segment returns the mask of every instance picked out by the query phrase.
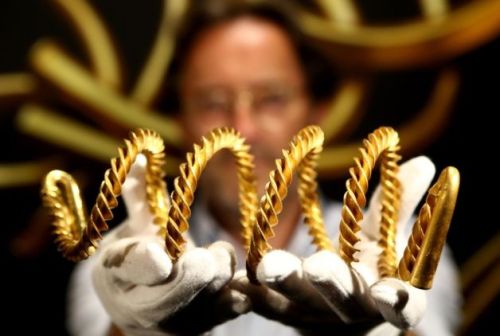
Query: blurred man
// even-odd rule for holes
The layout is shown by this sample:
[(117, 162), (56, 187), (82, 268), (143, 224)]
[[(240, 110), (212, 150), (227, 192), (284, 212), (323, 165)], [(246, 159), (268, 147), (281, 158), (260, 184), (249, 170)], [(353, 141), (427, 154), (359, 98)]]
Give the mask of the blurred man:
[[(94, 334), (108, 329), (112, 322), (117, 326), (113, 331), (133, 335), (193, 334), (211, 330), (216, 335), (371, 334), (398, 334), (400, 328), (414, 327), (423, 315), (424, 319), (417, 327), (417, 332), (425, 334), (432, 328), (435, 335), (452, 334), (456, 323), (458, 299), (453, 267), (445, 257), (435, 282), (439, 283), (445, 276), (450, 286), (433, 290), (428, 300), (433, 303), (427, 312), (421, 299), (426, 293), (414, 293), (402, 284), (397, 293), (406, 293), (409, 308), (399, 308), (395, 302), (387, 304), (396, 317), (388, 325), (386, 316), (374, 303), (375, 299), (368, 294), (350, 292), (343, 297), (328, 298), (320, 291), (314, 292), (306, 278), (298, 279), (291, 290), (266, 278), (266, 269), (261, 272), (268, 287), (254, 287), (244, 280), (244, 274), (234, 279), (234, 262), (240, 269), (244, 266), (245, 255), (241, 246), (236, 167), (230, 153), (218, 153), (204, 171), (190, 223), (190, 233), (196, 246), (204, 246), (223, 239), (231, 244), (217, 243), (205, 248), (190, 248), (173, 267), (164, 251), (163, 242), (152, 235), (150, 229), (136, 229), (141, 225), (147, 228), (151, 219), (144, 201), (140, 165), (134, 168), (123, 191), (130, 218), (106, 237), (98, 255), (77, 269), (74, 288), (73, 331), (84, 335), (92, 315), (96, 328)], [(319, 123), (325, 111), (326, 102), (334, 87), (334, 76), (326, 61), (307, 44), (289, 16), (270, 5), (242, 5), (234, 2), (204, 1), (189, 14), (186, 26), (180, 31), (179, 42), (168, 80), (167, 100), (169, 109), (177, 112), (178, 119), (185, 131), (188, 147), (215, 127), (228, 126), (236, 128), (252, 147), (255, 158), (258, 191), (261, 196), (275, 161), (297, 132), (306, 125)], [(270, 269), (290, 267), (296, 262), (300, 274), (308, 272), (295, 256), (308, 256), (314, 252), (305, 228), (300, 223), (301, 213), (298, 195), (292, 186), (286, 200), (272, 244), (274, 248), (288, 250), (290, 254), (279, 255), (266, 261)], [(325, 204), (325, 221), (331, 237), (338, 235), (340, 208), (339, 204)], [(90, 272), (93, 272), (94, 285), (101, 303), (87, 310), (80, 304), (82, 295), (91, 301)], [(405, 192), (423, 193), (432, 178), (433, 168), (428, 168), (417, 189), (407, 188)], [(375, 280), (355, 269), (356, 277), (368, 292)], [(343, 264), (337, 267), (341, 281), (352, 282), (352, 270)], [(420, 167), (431, 163), (419, 163), (407, 169), (418, 175)], [(407, 214), (399, 217), (408, 221), (416, 203)], [(225, 322), (249, 311), (254, 311), (229, 322)], [(367, 250), (375, 245), (367, 239)], [(325, 256), (326, 264), (336, 256)]]

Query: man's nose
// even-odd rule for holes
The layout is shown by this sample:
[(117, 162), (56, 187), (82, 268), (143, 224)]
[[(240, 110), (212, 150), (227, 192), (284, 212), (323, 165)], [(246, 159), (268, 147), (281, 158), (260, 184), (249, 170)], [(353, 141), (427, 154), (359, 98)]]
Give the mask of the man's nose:
[(233, 126), (248, 142), (252, 142), (256, 139), (258, 130), (258, 126), (253, 111), (253, 107), (251, 101), (247, 100), (248, 101), (240, 101), (240, 103), (235, 106), (233, 118)]

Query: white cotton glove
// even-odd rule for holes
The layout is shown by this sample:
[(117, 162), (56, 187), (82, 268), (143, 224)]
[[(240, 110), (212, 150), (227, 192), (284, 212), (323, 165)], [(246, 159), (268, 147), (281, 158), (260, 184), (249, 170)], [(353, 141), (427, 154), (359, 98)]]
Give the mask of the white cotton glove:
[[(257, 270), (257, 277), (262, 286), (255, 286), (250, 284), (244, 272), (237, 272), (231, 286), (248, 294), (252, 300), (253, 310), (266, 317), (297, 327), (306, 334), (318, 335), (322, 334), (397, 335), (404, 329), (414, 327), (420, 320), (426, 309), (426, 292), (413, 287), (407, 283), (394, 278), (380, 279), (377, 270), (377, 262), (380, 249), (377, 245), (380, 207), (380, 186), (374, 194), (368, 211), (362, 224), (361, 241), (355, 246), (362, 251), (356, 255), (360, 260), (349, 267), (336, 252), (320, 251), (303, 260), (286, 251), (276, 250), (267, 253), (259, 264)], [(399, 231), (408, 223), (418, 203), (428, 188), (435, 172), (434, 164), (424, 156), (409, 161), (401, 166), (399, 176), (402, 186), (402, 198), (398, 226)], [(398, 250), (403, 251), (408, 239), (398, 235)]]
[(163, 239), (156, 235), (157, 228), (153, 223), (151, 214), (146, 203), (144, 173), (146, 162), (142, 155), (133, 166), (123, 187), (122, 193), (128, 212), (128, 219), (113, 230), (105, 237), (98, 251), (97, 258), (93, 271), (93, 282), (97, 293), (112, 321), (126, 335), (149, 335), (194, 334), (209, 330), (214, 326), (248, 311), (251, 307), (247, 297), (226, 286), (233, 276), (235, 264), (234, 248), (227, 242), (217, 242), (206, 248), (196, 248), (190, 243), (186, 251), (173, 266), (166, 252)]

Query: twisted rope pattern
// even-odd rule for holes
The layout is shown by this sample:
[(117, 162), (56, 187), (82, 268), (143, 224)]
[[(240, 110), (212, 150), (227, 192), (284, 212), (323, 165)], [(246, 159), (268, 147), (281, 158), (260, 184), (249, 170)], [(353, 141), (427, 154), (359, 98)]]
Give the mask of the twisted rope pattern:
[(125, 141), (125, 148), (118, 148), (119, 155), (111, 160), (111, 167), (105, 173), (96, 202), (91, 211), (89, 220), (85, 210), (78, 186), (74, 180), (69, 174), (59, 170), (50, 171), (45, 178), (41, 193), (44, 206), (48, 209), (55, 228), (56, 241), (58, 248), (66, 258), (75, 262), (86, 258), (96, 251), (98, 241), (102, 239), (102, 232), (108, 230), (107, 222), (113, 218), (112, 209), (118, 205), (117, 197), (121, 194), (121, 188), (132, 165), (139, 153), (143, 153), (147, 158), (148, 165), (146, 171), (146, 194), (149, 207), (154, 216), (154, 222), (161, 227), (165, 226), (167, 217), (168, 199), (165, 183), (163, 182), (165, 157), (163, 141), (159, 135), (153, 131), (140, 129), (130, 133), (130, 138)]
[(381, 277), (395, 276), (397, 262), (396, 247), (396, 238), (398, 215), (401, 197), (401, 184), (397, 176), (399, 169), (398, 162), (402, 157), (397, 153), (399, 146), (395, 145), (393, 146), (389, 145), (387, 150), (384, 151), (380, 158), (381, 162), (382, 207), (381, 212), (380, 237), (378, 244), (382, 249), (378, 262), (378, 270)]
[[(283, 150), (283, 157), (276, 161), (276, 169), (272, 171), (258, 210), (253, 161), (253, 157), (249, 154), (249, 147), (234, 129), (226, 128), (216, 129), (202, 139), (202, 146), (194, 144), (194, 152), (187, 154), (185, 163), (180, 166), (180, 176), (176, 179), (170, 208), (164, 180), (164, 143), (156, 132), (140, 129), (130, 134), (130, 139), (125, 140), (125, 148), (118, 148), (119, 155), (111, 160), (111, 167), (106, 172), (95, 204), (88, 218), (78, 186), (70, 174), (59, 170), (52, 171), (46, 176), (41, 193), (44, 205), (48, 208), (55, 227), (56, 243), (65, 257), (73, 261), (85, 259), (96, 250), (102, 232), (108, 229), (107, 221), (113, 218), (112, 209), (118, 205), (117, 198), (133, 163), (139, 153), (145, 154), (148, 162), (145, 179), (148, 206), (154, 217), (154, 221), (160, 228), (159, 233), (165, 236), (167, 252), (174, 261), (181, 255), (186, 242), (181, 235), (188, 229), (190, 210), (199, 178), (211, 157), (220, 150), (226, 148), (230, 150), (237, 160), (242, 234), (248, 253), (247, 263), (248, 277), (252, 282), (257, 283), (255, 271), (259, 262), (271, 247), (267, 240), (275, 235), (273, 229), (277, 224), (295, 169), (299, 177), (298, 192), (302, 210), (313, 242), (319, 250), (333, 250), (333, 246), (325, 230), (317, 190), (316, 162), (322, 149), (323, 133), (318, 126), (310, 126), (301, 130), (293, 139), (288, 150)], [(358, 261), (352, 256), (357, 250), (354, 246), (359, 239), (356, 234), (360, 229), (359, 221), (363, 218), (361, 210), (366, 204), (365, 195), (375, 162), (380, 156), (381, 164), (382, 206), (379, 245), (384, 249), (379, 257), (378, 268), (381, 277), (396, 276), (396, 255), (395, 250), (396, 224), (400, 202), (401, 186), (396, 176), (398, 171), (398, 135), (392, 128), (382, 127), (370, 134), (360, 150), (361, 158), (354, 158), (355, 166), (349, 170), (351, 177), (347, 182), (340, 226), (340, 255), (347, 262)], [(419, 288), (430, 288), (440, 257), (454, 209), (459, 187), (459, 174), (457, 168), (447, 167), (429, 191), (425, 203), (422, 207), (397, 270), (398, 277)]]
[(258, 203), (254, 170), (253, 157), (249, 152), (249, 147), (237, 131), (231, 128), (218, 128), (211, 132), (207, 138), (202, 137), (202, 146), (194, 144), (194, 153), (186, 154), (186, 162), (180, 165), (180, 176), (175, 179), (171, 198), (172, 202), (168, 215), (167, 228), (165, 237), (167, 252), (173, 261), (177, 260), (182, 254), (186, 241), (181, 234), (189, 229), (188, 221), (191, 215), (190, 207), (194, 199), (194, 195), (200, 176), (209, 160), (221, 149), (229, 149), (236, 158), (238, 170), (240, 214), (240, 221), (242, 228), (242, 234), (245, 246), (248, 248)]
[(324, 134), (318, 126), (310, 126), (301, 130), (293, 139), (288, 150), (283, 150), (283, 157), (276, 161), (276, 169), (271, 172), (269, 181), (266, 187), (266, 193), (261, 200), (256, 224), (253, 228), (252, 238), (248, 252), (247, 263), (248, 277), (252, 282), (257, 283), (255, 272), (258, 264), (264, 255), (271, 247), (267, 240), (274, 236), (273, 228), (278, 222), (278, 216), (283, 208), (283, 201), (286, 196), (295, 170), (299, 167), (299, 184), (298, 188), (300, 200), (306, 223), (309, 227), (309, 232), (313, 238), (313, 243), (320, 249), (326, 249), (333, 250), (333, 246), (325, 230), (319, 201), (316, 190), (317, 188), (315, 167), (318, 156), (322, 149)]
[(409, 281), (414, 270), (415, 264), (423, 243), (433, 211), (433, 209), (436, 199), (434, 195), (428, 194), (425, 204), (421, 208), (417, 219), (412, 229), (412, 233), (410, 236), (402, 258), (400, 261), (398, 268), (398, 275), (401, 280)]
[(348, 263), (359, 261), (354, 256), (355, 252), (360, 251), (354, 247), (359, 240), (357, 233), (360, 229), (360, 222), (363, 218), (362, 208), (366, 206), (366, 195), (369, 180), (377, 160), (380, 156), (381, 164), (382, 206), (379, 244), (383, 249), (378, 262), (379, 272), (384, 276), (393, 274), (396, 267), (395, 234), (401, 191), (401, 186), (396, 176), (398, 171), (397, 161), (401, 158), (397, 153), (399, 140), (398, 133), (389, 127), (379, 127), (363, 141), (363, 146), (360, 150), (361, 158), (354, 158), (355, 166), (349, 169), (350, 177), (346, 183), (346, 191), (344, 195), (340, 226), (340, 235), (339, 240), (341, 257)]
[(447, 167), (441, 173), (437, 181), (429, 190), (424, 204), (421, 208), (417, 219), (414, 225), (402, 258), (400, 261), (398, 269), (398, 275), (400, 279), (407, 281), (415, 287), (425, 289), (431, 288), (434, 275), (437, 268), (442, 250), (443, 249), (455, 206), (458, 193), (460, 176), (458, 170), (453, 167)]
[[(309, 228), (309, 234), (312, 238), (312, 242), (316, 246), (318, 250), (334, 250), (333, 245), (327, 234), (324, 224), (323, 217), (317, 190), (318, 188), (316, 167), (322, 149), (321, 145), (313, 148), (302, 160), (298, 167), (298, 193), (300, 200), (301, 207), (305, 223)], [(306, 147), (313, 147), (313, 138), (317, 137), (320, 129), (311, 127), (304, 130), (304, 137), (299, 142), (307, 141), (312, 143)], [(303, 135), (299, 134), (299, 137)], [(284, 159), (289, 160), (289, 158)]]

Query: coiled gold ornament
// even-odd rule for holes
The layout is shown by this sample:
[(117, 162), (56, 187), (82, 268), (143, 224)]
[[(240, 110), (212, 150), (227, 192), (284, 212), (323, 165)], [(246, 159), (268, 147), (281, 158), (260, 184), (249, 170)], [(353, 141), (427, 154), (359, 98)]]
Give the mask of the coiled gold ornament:
[(396, 236), (396, 227), (400, 202), (401, 186), (397, 176), (399, 168), (397, 162), (402, 158), (398, 155), (399, 145), (399, 137), (396, 131), (389, 127), (379, 127), (363, 141), (363, 145), (360, 149), (361, 157), (354, 158), (355, 166), (349, 169), (350, 177), (346, 183), (347, 190), (344, 195), (340, 226), (339, 246), (340, 250), (340, 255), (346, 262), (350, 263), (358, 261), (353, 254), (359, 250), (354, 246), (360, 239), (356, 233), (361, 229), (360, 223), (363, 218), (362, 210), (366, 204), (366, 194), (368, 187), (368, 183), (377, 160), (380, 158), (382, 194), (382, 202), (379, 245), (383, 248), (379, 258), (378, 267), (380, 276), (389, 276), (394, 275), (396, 267), (396, 250), (395, 246)]
[[(104, 231), (108, 229), (107, 222), (113, 218), (112, 209), (118, 205), (117, 198), (128, 173), (138, 154), (142, 153), (147, 157), (146, 179), (146, 195), (149, 208), (154, 216), (154, 221), (159, 227), (158, 233), (165, 238), (166, 251), (174, 262), (182, 253), (186, 242), (182, 235), (189, 228), (190, 208), (199, 179), (208, 161), (220, 150), (229, 149), (236, 159), (238, 170), (240, 210), (243, 240), (248, 253), (247, 262), (248, 277), (252, 282), (257, 283), (255, 272), (258, 264), (271, 247), (267, 240), (274, 236), (273, 229), (277, 224), (295, 170), (299, 176), (298, 190), (302, 211), (312, 239), (318, 250), (334, 249), (325, 229), (319, 199), (317, 194), (316, 163), (322, 149), (323, 133), (318, 126), (310, 126), (301, 130), (290, 143), (289, 149), (283, 151), (283, 157), (276, 161), (276, 169), (270, 173), (270, 178), (258, 209), (253, 160), (248, 146), (238, 132), (230, 128), (218, 128), (202, 139), (201, 145), (195, 144), (193, 152), (186, 155), (186, 162), (180, 166), (180, 176), (175, 179), (170, 205), (163, 179), (165, 158), (163, 141), (156, 132), (140, 129), (131, 133), (123, 148), (118, 149), (118, 157), (111, 159), (111, 167), (106, 171), (96, 202), (88, 216), (77, 184), (69, 173), (58, 170), (51, 171), (45, 178), (41, 193), (44, 204), (48, 209), (54, 224), (57, 246), (65, 257), (73, 261), (85, 259), (95, 251)], [(340, 256), (348, 263), (354, 262), (355, 244), (360, 240), (357, 236), (363, 216), (362, 209), (366, 204), (366, 193), (370, 177), (377, 159), (381, 161), (382, 202), (379, 245), (383, 248), (377, 267), (381, 277), (396, 276), (418, 288), (430, 288), (446, 238), (456, 201), (459, 185), (459, 174), (457, 168), (447, 167), (441, 174), (437, 182), (429, 190), (426, 202), (422, 207), (403, 255), (397, 268), (395, 245), (401, 186), (397, 178), (399, 155), (397, 154), (399, 137), (391, 127), (381, 127), (369, 135), (360, 149), (361, 157), (354, 159), (355, 166), (350, 169), (340, 223)]]
[(48, 209), (55, 228), (56, 243), (59, 249), (66, 258), (73, 261), (79, 261), (86, 258), (94, 252), (98, 245), (98, 241), (102, 239), (102, 232), (108, 230), (107, 222), (113, 218), (112, 209), (118, 205), (117, 197), (121, 194), (121, 188), (131, 167), (139, 153), (143, 153), (147, 157), (146, 180), (146, 192), (149, 209), (154, 215), (154, 221), (160, 228), (165, 227), (167, 217), (168, 201), (166, 186), (163, 180), (165, 159), (163, 139), (154, 131), (140, 129), (130, 133), (129, 139), (125, 140), (125, 147), (118, 149), (118, 157), (111, 159), (111, 167), (105, 173), (96, 202), (92, 209), (89, 217), (85, 209), (78, 186), (70, 174), (59, 170), (54, 170), (48, 173), (43, 182), (41, 194), (44, 206)]
[(247, 272), (249, 279), (253, 282), (258, 284), (255, 273), (258, 264), (262, 258), (271, 248), (268, 239), (274, 236), (273, 227), (278, 224), (278, 217), (283, 209), (283, 201), (287, 194), (294, 173), (298, 168), (299, 182), (298, 191), (306, 223), (309, 227), (309, 232), (313, 239), (313, 243), (320, 249), (333, 250), (333, 246), (324, 227), (323, 218), (317, 192), (316, 173), (315, 169), (317, 160), (322, 148), (324, 137), (322, 130), (317, 126), (308, 126), (300, 131), (293, 139), (288, 150), (283, 150), (283, 158), (276, 160), (276, 169), (271, 172), (269, 181), (266, 186), (266, 192), (260, 202), (260, 206), (253, 229), (252, 238), (247, 258)]
[(452, 217), (454, 210), (459, 189), (460, 177), (458, 170), (453, 167), (447, 167), (441, 173), (436, 183), (429, 189), (425, 203), (421, 208), (398, 268), (398, 275), (400, 279), (407, 281), (415, 287), (425, 289), (431, 288), (434, 275), (436, 271)]
[(254, 221), (258, 203), (254, 170), (253, 157), (249, 152), (249, 147), (237, 131), (231, 128), (224, 127), (213, 130), (207, 137), (202, 137), (202, 145), (194, 144), (194, 151), (186, 155), (186, 162), (180, 165), (180, 175), (174, 180), (174, 189), (171, 196), (171, 205), (168, 215), (167, 228), (165, 237), (167, 252), (172, 260), (177, 260), (182, 254), (186, 241), (181, 234), (189, 229), (188, 221), (191, 215), (190, 207), (194, 199), (194, 195), (198, 181), (208, 161), (219, 151), (223, 149), (229, 149), (237, 161), (239, 188), (240, 220), (244, 245), (248, 248), (250, 240), (252, 227)]

